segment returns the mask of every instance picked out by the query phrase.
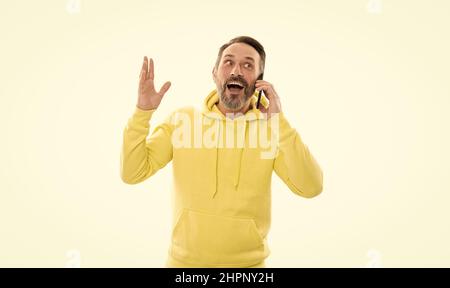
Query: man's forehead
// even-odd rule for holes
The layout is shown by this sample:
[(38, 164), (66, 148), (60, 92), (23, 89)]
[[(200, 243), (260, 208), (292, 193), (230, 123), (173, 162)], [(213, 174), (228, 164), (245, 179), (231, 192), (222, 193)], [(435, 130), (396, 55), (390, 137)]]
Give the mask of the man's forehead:
[(257, 51), (252, 47), (249, 45), (242, 43), (235, 43), (227, 47), (223, 52), (223, 57), (235, 57), (242, 58), (251, 59), (255, 61), (259, 59), (259, 55)]

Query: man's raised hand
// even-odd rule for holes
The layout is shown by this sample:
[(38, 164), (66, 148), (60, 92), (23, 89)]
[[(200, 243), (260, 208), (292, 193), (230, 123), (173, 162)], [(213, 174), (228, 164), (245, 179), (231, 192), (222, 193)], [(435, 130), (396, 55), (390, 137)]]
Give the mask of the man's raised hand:
[(159, 105), (163, 97), (170, 87), (171, 84), (168, 80), (157, 93), (154, 84), (154, 66), (153, 59), (150, 58), (150, 62), (145, 55), (140, 75), (138, 94), (138, 100), (137, 107), (143, 110), (149, 110), (156, 109)]

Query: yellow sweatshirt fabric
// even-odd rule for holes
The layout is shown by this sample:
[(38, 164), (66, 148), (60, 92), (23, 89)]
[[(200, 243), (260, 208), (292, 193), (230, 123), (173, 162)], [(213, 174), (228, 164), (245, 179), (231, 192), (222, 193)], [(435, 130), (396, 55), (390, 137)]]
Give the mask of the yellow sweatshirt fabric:
[[(297, 132), (289, 123), (282, 112), (278, 114), (278, 141), (274, 158), (261, 158), (261, 152), (270, 150), (264, 144), (251, 145), (255, 135), (265, 135), (268, 140), (274, 132), (264, 127), (271, 127), (269, 122), (256, 107), (256, 94), (252, 97), (250, 110), (244, 115), (231, 119), (224, 116), (216, 106), (219, 100), (217, 91), (213, 90), (206, 98), (201, 112), (190, 106), (175, 111), (153, 130), (149, 138), (149, 122), (155, 110), (144, 111), (136, 107), (135, 111), (124, 130), (121, 157), (121, 178), (125, 183), (134, 184), (144, 181), (172, 160), (173, 178), (173, 225), (171, 241), (166, 264), (169, 267), (264, 267), (264, 261), (270, 253), (267, 238), (271, 222), (271, 182), (273, 170), (278, 175), (291, 191), (300, 196), (310, 198), (321, 193), (323, 180), (322, 170)], [(188, 135), (194, 138), (195, 126), (203, 129), (204, 136), (214, 140), (216, 145), (196, 147), (193, 139), (190, 145), (173, 145), (172, 137), (179, 139)], [(227, 136), (244, 139), (244, 145), (226, 146)], [(181, 121), (190, 121), (192, 127), (188, 130), (179, 130)], [(269, 101), (263, 98), (262, 103), (266, 107)], [(157, 191), (164, 193), (169, 191)]]

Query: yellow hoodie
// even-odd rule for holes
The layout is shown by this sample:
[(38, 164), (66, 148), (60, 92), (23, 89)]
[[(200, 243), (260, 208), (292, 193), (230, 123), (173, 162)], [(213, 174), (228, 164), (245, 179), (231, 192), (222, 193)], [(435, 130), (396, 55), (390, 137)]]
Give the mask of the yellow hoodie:
[[(178, 109), (157, 126), (148, 138), (150, 119), (155, 110), (146, 111), (136, 108), (124, 131), (121, 155), (121, 177), (124, 182), (130, 184), (140, 183), (154, 174), (172, 160), (173, 174), (173, 222), (172, 239), (166, 266), (171, 267), (258, 267), (270, 253), (267, 240), (271, 219), (271, 177), (274, 170), (291, 191), (303, 197), (310, 198), (319, 194), (322, 190), (323, 177), (321, 169), (296, 130), (292, 128), (282, 112), (270, 119), (279, 121), (273, 122), (264, 118), (262, 113), (255, 107), (256, 95), (252, 97), (250, 110), (244, 115), (231, 119), (224, 116), (216, 106), (219, 100), (217, 91), (213, 90), (205, 100), (202, 112), (190, 107)], [(268, 99), (263, 99), (262, 105), (268, 106)], [(273, 156), (267, 152), (276, 148)]]

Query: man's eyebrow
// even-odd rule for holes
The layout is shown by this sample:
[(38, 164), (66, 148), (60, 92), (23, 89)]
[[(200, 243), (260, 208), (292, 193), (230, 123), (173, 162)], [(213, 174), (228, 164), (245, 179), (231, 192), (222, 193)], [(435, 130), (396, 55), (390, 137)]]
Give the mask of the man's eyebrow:
[[(234, 55), (231, 54), (227, 54), (223, 56), (225, 57), (223, 58), (228, 57), (234, 58)], [(252, 62), (256, 62), (255, 61), (252, 57), (246, 56), (245, 59), (251, 60)]]

